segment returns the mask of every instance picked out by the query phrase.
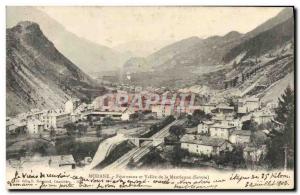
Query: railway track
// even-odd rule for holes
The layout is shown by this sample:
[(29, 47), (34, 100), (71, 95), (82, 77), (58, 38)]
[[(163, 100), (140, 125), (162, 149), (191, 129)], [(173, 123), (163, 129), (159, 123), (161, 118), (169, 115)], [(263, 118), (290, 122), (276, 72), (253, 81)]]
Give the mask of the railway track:
[[(130, 161), (132, 159), (136, 162), (138, 161), (149, 152), (151, 151), (152, 141), (146, 141), (141, 144), (141, 147), (135, 148), (131, 150), (127, 153), (111, 164), (104, 168), (105, 170), (108, 169), (124, 169)], [(150, 138), (156, 139), (154, 138), (163, 138), (169, 135), (169, 130), (171, 126), (176, 125), (182, 125), (184, 122), (184, 120), (176, 120), (171, 123), (155, 134)]]

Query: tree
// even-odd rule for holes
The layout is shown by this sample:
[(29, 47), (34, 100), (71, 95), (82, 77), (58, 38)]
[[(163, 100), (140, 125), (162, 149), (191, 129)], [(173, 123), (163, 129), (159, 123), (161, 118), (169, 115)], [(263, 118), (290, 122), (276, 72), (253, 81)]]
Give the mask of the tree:
[(160, 129), (166, 126), (175, 120), (175, 117), (173, 115), (169, 115), (171, 116), (168, 116), (159, 123), (158, 128)]
[(50, 137), (51, 139), (55, 137), (56, 133), (53, 127), (51, 127), (50, 130)]
[(210, 117), (206, 114), (205, 113), (203, 110), (196, 109), (196, 111), (195, 109), (192, 115), (188, 115), (187, 118), (188, 119), (187, 122), (187, 126), (189, 127), (193, 127), (198, 125), (201, 121), (210, 119)]
[(178, 140), (179, 140), (181, 136), (185, 134), (186, 131), (184, 127), (180, 125), (174, 125), (172, 126), (171, 126), (169, 130), (170, 134), (175, 135), (177, 139)]
[(284, 124), (289, 118), (289, 114), (294, 114), (294, 93), (290, 87), (291, 86), (288, 86), (285, 91), (285, 93), (280, 97), (282, 98), (278, 98), (278, 106), (275, 110), (276, 114), (275, 120)]
[[(143, 162), (142, 166), (146, 168), (154, 168), (158, 166), (159, 165), (164, 165), (162, 164), (166, 162), (166, 160), (162, 158), (160, 153), (162, 153), (157, 148), (153, 148), (150, 152), (141, 159), (140, 162)], [(136, 168), (136, 163), (135, 166)]]
[(272, 128), (273, 126), (272, 122), (268, 122), (264, 124), (260, 124), (257, 126), (257, 130), (263, 130), (267, 129), (268, 130)]
[(69, 124), (65, 124), (64, 127), (66, 128), (67, 132), (67, 133), (69, 136), (74, 135), (74, 134), (76, 130), (76, 126), (72, 123), (67, 123)]
[(173, 149), (170, 154), (171, 162), (173, 165), (177, 166), (181, 163), (182, 159), (189, 155), (188, 151), (184, 150), (180, 147), (180, 144), (175, 144), (173, 148)]
[(254, 135), (258, 128), (258, 125), (255, 121), (253, 117), (251, 117), (251, 119), (244, 122), (243, 121), (242, 130), (250, 130), (251, 132), (251, 142), (253, 139)]
[(278, 99), (278, 106), (275, 110), (275, 120), (283, 124), (282, 131), (273, 130), (273, 135), (270, 141), (267, 145), (268, 151), (266, 158), (272, 168), (283, 168), (285, 159), (285, 152), (287, 152), (287, 168), (294, 168), (294, 130), (295, 132), (294, 123), (295, 106), (294, 99), (294, 91), (288, 86), (285, 91), (283, 95)]
[(101, 137), (101, 126), (99, 124), (96, 128), (96, 135), (97, 137)]
[(113, 125), (113, 119), (110, 117), (107, 117), (103, 118), (102, 122), (104, 126), (109, 126)]
[(243, 148), (239, 146), (234, 147), (233, 149), (228, 156), (228, 161), (231, 162), (233, 167), (236, 168), (240, 168), (245, 166), (245, 161), (243, 157)]
[(87, 127), (81, 124), (80, 123), (77, 127), (78, 131), (78, 133), (80, 136), (84, 134), (85, 132), (86, 134), (87, 128)]
[(159, 130), (158, 129), (157, 125), (156, 124), (152, 124), (154, 125), (151, 125), (150, 130), (155, 131)]
[(200, 122), (200, 120), (204, 120), (206, 117), (206, 115), (204, 111), (202, 110), (197, 109), (195, 110), (194, 111), (192, 115), (192, 117), (199, 120)]
[(144, 118), (144, 114), (140, 112), (136, 112), (132, 114), (131, 113), (130, 118), (132, 120), (142, 120)]
[(196, 118), (194, 119), (199, 121), (198, 123), (205, 120), (209, 120), (213, 117), (209, 114), (207, 114), (202, 110), (198, 110), (198, 109), (194, 111), (192, 116), (194, 117), (192, 118)]
[(243, 122), (242, 129), (242, 130), (246, 130), (255, 131), (257, 130), (257, 124), (252, 116), (251, 119)]
[(243, 157), (243, 148), (239, 146), (235, 146), (232, 151), (226, 151), (222, 152), (218, 155), (213, 157), (213, 158), (217, 165), (226, 166), (230, 165), (231, 166), (234, 168), (241, 168), (245, 167), (245, 161)]

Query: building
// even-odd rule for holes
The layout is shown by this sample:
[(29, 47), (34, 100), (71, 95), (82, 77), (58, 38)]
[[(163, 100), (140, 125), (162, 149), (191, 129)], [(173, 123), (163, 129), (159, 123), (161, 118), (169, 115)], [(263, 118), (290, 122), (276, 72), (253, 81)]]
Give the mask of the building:
[(73, 123), (79, 121), (80, 120), (82, 115), (79, 113), (78, 113), (74, 112), (76, 113), (71, 113), (70, 116), (71, 123), (72, 121)]
[(235, 130), (236, 130), (236, 127), (229, 125), (225, 123), (226, 124), (223, 123), (219, 124), (215, 124), (211, 126), (209, 130), (210, 134), (211, 137), (220, 138), (227, 140), (228, 140), (231, 133)]
[(268, 102), (266, 105), (267, 108), (271, 110), (273, 110), (278, 107), (278, 102)]
[(234, 107), (229, 106), (224, 103), (220, 103), (216, 108), (212, 110), (213, 115), (212, 120), (216, 123), (222, 123), (224, 121), (233, 121), (234, 117)]
[(135, 112), (134, 111), (134, 110), (127, 108), (122, 114), (121, 116), (121, 120), (124, 121), (128, 121)]
[(6, 118), (6, 131), (7, 135), (18, 135), (24, 133), (25, 135), (27, 127), (27, 122), (25, 122), (18, 120), (14, 118)]
[(62, 110), (53, 110), (51, 111), (50, 111), (46, 114), (43, 116), (44, 120), (45, 126), (46, 129), (50, 129), (52, 126), (55, 129), (61, 127), (65, 127), (63, 126), (71, 122), (71, 120), (70, 113), (67, 113)]
[(252, 117), (253, 116), (254, 121), (258, 123), (259, 124), (265, 124), (271, 122), (273, 119), (275, 114), (274, 114), (267, 110), (261, 110), (259, 111), (258, 111), (254, 113), (253, 113)]
[(213, 104), (207, 103), (209, 104), (202, 104), (201, 107), (202, 109), (200, 110), (202, 110), (207, 114), (211, 113), (214, 108), (215, 110), (216, 106), (217, 105)]
[(107, 117), (108, 117), (114, 120), (121, 120), (121, 117), (123, 112), (121, 111), (94, 111), (92, 112), (87, 114), (87, 119), (91, 121), (99, 121)]
[(63, 135), (67, 134), (67, 132), (66, 128), (57, 128), (55, 129), (54, 130), (56, 135)]
[(228, 121), (228, 125), (231, 126), (237, 127), (236, 128), (236, 130), (241, 130), (243, 125), (242, 121), (238, 119), (236, 119)]
[(89, 111), (88, 110), (88, 104), (84, 103), (80, 104), (74, 111), (74, 113), (81, 113)]
[(222, 115), (229, 116), (233, 116), (234, 112), (234, 108), (235, 107), (231, 106), (226, 105), (228, 104), (222, 103), (218, 105), (217, 106), (216, 108), (212, 110), (212, 112), (221, 114)]
[(42, 133), (44, 130), (44, 122), (43, 124), (40, 120), (36, 119), (29, 119), (27, 122), (27, 130), (30, 135), (34, 135)]
[(181, 148), (187, 150), (189, 153), (198, 155), (202, 155), (213, 156), (218, 155), (223, 152), (232, 150), (232, 146), (231, 145), (227, 140), (219, 138), (213, 138), (205, 136), (189, 135), (187, 134), (182, 137), (180, 141), (181, 143)]
[(186, 113), (190, 114), (194, 114), (192, 113), (196, 110), (201, 110), (205, 112), (207, 114), (211, 113), (213, 109), (214, 110), (217, 107), (215, 106), (217, 105), (208, 103), (206, 104), (197, 105), (193, 105), (186, 107), (188, 108), (188, 112)]
[(250, 97), (243, 99), (239, 99), (238, 102), (238, 113), (241, 114), (245, 114), (256, 110), (260, 108), (260, 103), (259, 98), (251, 97)]
[(220, 123), (224, 121), (233, 121), (234, 119), (233, 115), (226, 115), (222, 113), (217, 113), (213, 115), (212, 120), (213, 121), (216, 123)]
[(174, 107), (173, 105), (169, 104), (159, 104), (155, 105), (152, 105), (151, 110), (151, 112), (156, 113), (156, 114), (158, 118), (162, 118), (168, 116), (173, 115), (175, 114)]
[(247, 130), (236, 130), (238, 131), (233, 131), (230, 136), (229, 139), (230, 142), (234, 144), (242, 145), (248, 143), (250, 143), (251, 139), (251, 131)]
[(213, 124), (214, 126), (214, 122), (212, 121), (205, 121), (201, 122), (198, 126), (197, 131), (198, 134), (209, 134), (209, 129)]
[(27, 122), (27, 114), (29, 113), (21, 113), (17, 114), (17, 116), (13, 119), (16, 119), (23, 122)]
[(65, 112), (68, 113), (73, 113), (75, 110), (80, 104), (80, 100), (77, 98), (73, 98), (71, 99), (66, 102), (65, 103)]
[(36, 119), (39, 120), (43, 122), (42, 119), (43, 121), (43, 116), (47, 111), (47, 110), (31, 109), (31, 111), (26, 113), (26, 120)]

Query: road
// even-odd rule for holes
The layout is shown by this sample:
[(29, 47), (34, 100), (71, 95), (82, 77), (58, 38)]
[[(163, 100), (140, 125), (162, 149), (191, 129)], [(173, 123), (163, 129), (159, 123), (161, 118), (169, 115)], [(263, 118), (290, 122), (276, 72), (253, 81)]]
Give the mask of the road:
[[(149, 152), (150, 152), (152, 144), (153, 141), (144, 141), (141, 145), (140, 147), (132, 149), (117, 160), (103, 169), (122, 169), (126, 168), (127, 165), (132, 158), (136, 163), (138, 161)], [(156, 138), (163, 138), (169, 135), (169, 128), (174, 125), (182, 125), (184, 122), (184, 120), (176, 120), (174, 121), (162, 129), (151, 137), (151, 138), (155, 139)]]

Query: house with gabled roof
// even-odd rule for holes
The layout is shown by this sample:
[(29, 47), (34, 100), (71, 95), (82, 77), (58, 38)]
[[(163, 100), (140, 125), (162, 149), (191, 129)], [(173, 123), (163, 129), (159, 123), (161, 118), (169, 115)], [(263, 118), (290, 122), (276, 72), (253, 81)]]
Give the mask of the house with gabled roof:
[(251, 139), (251, 131), (249, 130), (237, 130), (232, 132), (229, 138), (229, 141), (234, 144), (242, 145), (248, 143), (250, 143)]
[(180, 140), (181, 144), (181, 148), (188, 151), (189, 153), (199, 155), (205, 155), (210, 156), (221, 155), (219, 154), (226, 151), (230, 151), (232, 150), (232, 146), (227, 140), (219, 138), (214, 138), (206, 136), (201, 136), (197, 135), (185, 134)]

